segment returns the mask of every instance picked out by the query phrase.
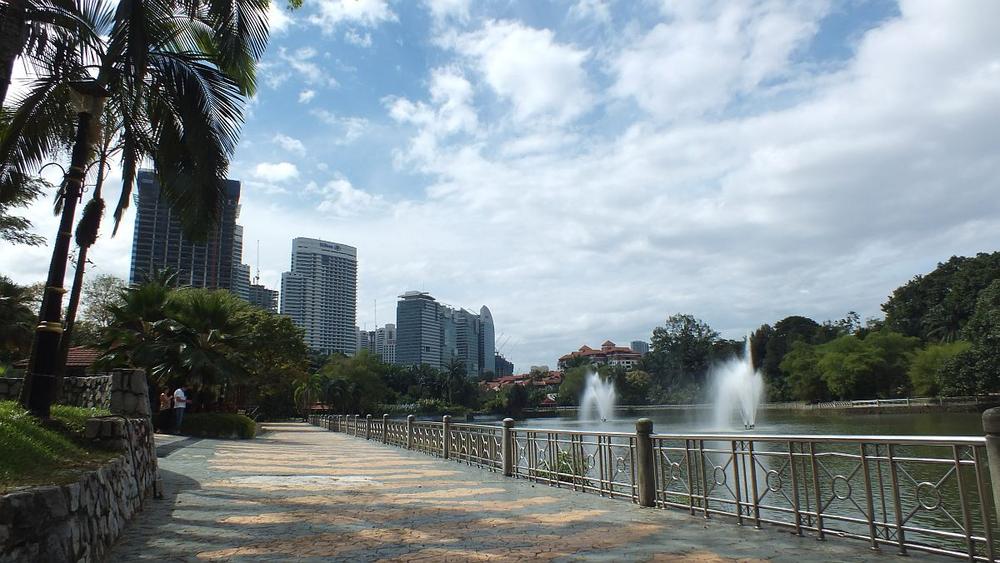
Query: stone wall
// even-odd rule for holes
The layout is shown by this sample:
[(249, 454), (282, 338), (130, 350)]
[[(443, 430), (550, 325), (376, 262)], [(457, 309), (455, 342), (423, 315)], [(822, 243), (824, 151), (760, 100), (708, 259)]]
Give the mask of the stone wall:
[(23, 385), (23, 378), (18, 378), (0, 377), (0, 401), (7, 400), (17, 400), (20, 394), (21, 389)]
[(87, 421), (85, 438), (102, 447), (119, 449), (122, 453), (111, 462), (96, 470), (85, 473), (76, 481), (68, 485), (39, 487), (0, 496), (0, 563), (27, 561), (101, 561), (133, 515), (140, 510), (153, 492), (157, 481), (157, 466), (153, 428), (150, 420), (145, 377), (142, 371), (116, 371), (109, 379), (111, 416), (91, 418)]
[(59, 403), (69, 405), (88, 408), (93, 407), (105, 409), (110, 408), (110, 401), (113, 375), (106, 374), (81, 377), (64, 377), (63, 381)]
[[(64, 377), (60, 397), (57, 403), (74, 406), (91, 408), (92, 407), (106, 409), (110, 408), (112, 380), (114, 374), (99, 374), (99, 375), (79, 377)], [(23, 378), (0, 378), (0, 400), (18, 400), (24, 380)], [(116, 370), (115, 374), (121, 371), (130, 372), (130, 370)]]

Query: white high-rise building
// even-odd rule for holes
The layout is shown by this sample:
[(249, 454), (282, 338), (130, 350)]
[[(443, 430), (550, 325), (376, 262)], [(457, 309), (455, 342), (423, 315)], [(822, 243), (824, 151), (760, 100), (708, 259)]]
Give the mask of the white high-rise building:
[(309, 348), (324, 353), (340, 352), (352, 356), (357, 349), (356, 310), (357, 306), (357, 249), (347, 245), (310, 238), (294, 238), (292, 244), (291, 270), (282, 274), (281, 300), (281, 314), (290, 316), (294, 323), (305, 331), (305, 341)]
[(383, 362), (391, 364), (395, 363), (396, 335), (396, 331), (395, 324), (389, 323), (382, 328), (378, 328), (375, 332), (375, 353), (381, 358)]

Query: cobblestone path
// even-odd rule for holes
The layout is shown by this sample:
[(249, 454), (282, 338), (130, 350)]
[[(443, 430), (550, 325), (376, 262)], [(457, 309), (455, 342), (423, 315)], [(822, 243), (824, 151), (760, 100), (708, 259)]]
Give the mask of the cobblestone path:
[[(872, 552), (863, 542), (835, 539), (823, 542), (772, 528), (739, 527), (724, 519), (705, 520), (680, 511), (641, 508), (630, 503), (508, 478), (484, 470), (300, 424), (272, 424), (261, 438), (250, 441), (199, 440), (172, 450), (159, 460), (166, 493), (163, 500), (149, 500), (145, 511), (137, 515), (111, 553), (111, 561), (261, 561), (290, 560), (395, 561), (514, 561), (518, 560), (689, 561), (706, 563), (732, 561), (900, 561), (894, 554)], [(918, 554), (920, 560), (936, 559)]]

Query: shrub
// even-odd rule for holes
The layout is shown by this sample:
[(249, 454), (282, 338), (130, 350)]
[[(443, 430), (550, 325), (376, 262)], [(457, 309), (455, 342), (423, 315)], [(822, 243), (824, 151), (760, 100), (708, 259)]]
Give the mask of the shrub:
[(256, 433), (256, 425), (253, 420), (243, 415), (228, 413), (193, 413), (184, 415), (180, 434), (199, 437), (220, 438), (234, 438), (249, 439), (254, 437)]

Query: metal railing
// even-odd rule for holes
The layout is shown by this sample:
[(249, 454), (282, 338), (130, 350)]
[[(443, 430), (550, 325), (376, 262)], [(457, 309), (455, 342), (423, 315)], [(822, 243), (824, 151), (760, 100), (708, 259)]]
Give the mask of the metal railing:
[(891, 548), (901, 553), (919, 551), (980, 561), (997, 561), (997, 518), (993, 504), (985, 437), (829, 436), (741, 434), (654, 434), (647, 419), (645, 430), (634, 433), (515, 428), (509, 418), (502, 426), (450, 423), (450, 416), (441, 421), (389, 421), (387, 414), (379, 419), (332, 415), (311, 417), (310, 422), (325, 428), (431, 454), (529, 480), (663, 508), (678, 508), (706, 518), (725, 515), (742, 525), (775, 525), (820, 538), (845, 537), (866, 541), (872, 548)]

